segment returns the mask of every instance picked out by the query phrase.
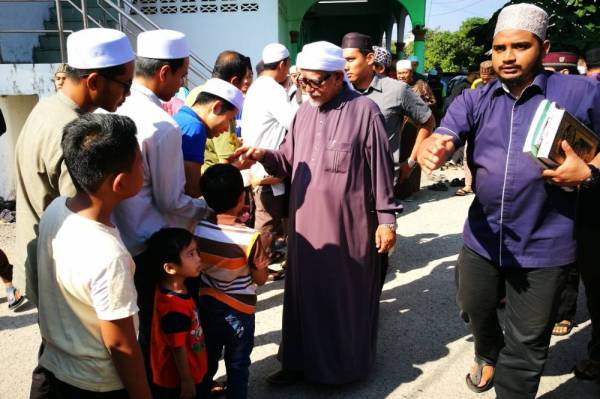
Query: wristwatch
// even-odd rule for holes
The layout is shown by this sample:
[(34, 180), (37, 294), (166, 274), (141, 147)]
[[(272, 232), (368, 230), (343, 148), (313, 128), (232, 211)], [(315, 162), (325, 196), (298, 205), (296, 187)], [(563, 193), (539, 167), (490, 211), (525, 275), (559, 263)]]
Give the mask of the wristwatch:
[(387, 224), (381, 224), (378, 226), (383, 226), (388, 228), (389, 229), (394, 232), (396, 231), (397, 227), (396, 223), (391, 223)]
[(415, 159), (409, 158), (408, 157), (407, 162), (408, 165), (411, 169), (415, 167), (416, 163)]
[(600, 170), (593, 165), (589, 164), (586, 165), (590, 168), (591, 175), (581, 183), (582, 188), (587, 189), (595, 187), (600, 184)]

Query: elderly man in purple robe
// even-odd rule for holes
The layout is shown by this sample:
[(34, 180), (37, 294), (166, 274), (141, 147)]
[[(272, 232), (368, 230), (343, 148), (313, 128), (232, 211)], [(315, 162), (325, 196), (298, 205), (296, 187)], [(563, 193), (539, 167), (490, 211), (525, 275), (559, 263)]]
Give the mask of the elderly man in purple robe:
[(285, 286), (282, 337), (279, 353), (282, 369), (269, 377), (268, 381), (274, 384), (287, 385), (303, 379), (312, 382), (330, 384), (343, 384), (365, 378), (374, 365), (380, 292), (381, 256), (393, 247), (396, 237), (396, 211), (400, 210), (393, 197), (393, 169), (383, 117), (377, 105), (371, 100), (352, 90), (345, 81), (344, 72), (345, 61), (340, 48), (328, 42), (318, 42), (305, 45), (296, 62), (302, 73), (298, 81), (309, 95), (309, 101), (302, 104), (279, 151), (250, 148), (241, 148), (233, 155), (242, 158), (248, 163), (259, 161), (272, 176), (291, 176), (290, 220), (288, 250), (288, 272)]

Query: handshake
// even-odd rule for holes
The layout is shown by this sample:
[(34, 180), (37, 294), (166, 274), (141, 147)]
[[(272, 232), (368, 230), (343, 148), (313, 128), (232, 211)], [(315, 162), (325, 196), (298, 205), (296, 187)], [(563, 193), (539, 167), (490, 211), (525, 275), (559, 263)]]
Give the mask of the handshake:
[(265, 150), (259, 148), (244, 146), (239, 148), (231, 155), (227, 158), (227, 162), (231, 164), (237, 168), (241, 170), (250, 168), (254, 164), (261, 161), (265, 154)]

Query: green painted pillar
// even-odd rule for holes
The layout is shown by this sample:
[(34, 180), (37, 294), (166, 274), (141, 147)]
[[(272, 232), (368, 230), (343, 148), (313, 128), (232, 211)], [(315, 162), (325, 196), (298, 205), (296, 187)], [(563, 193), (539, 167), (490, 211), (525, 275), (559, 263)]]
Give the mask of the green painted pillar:
[(417, 67), (417, 72), (422, 73), (424, 72), (425, 64), (424, 65), (425, 57), (425, 38), (426, 28), (418, 27), (412, 30), (415, 37), (414, 44), (414, 53), (417, 58), (419, 62), (418, 69)]

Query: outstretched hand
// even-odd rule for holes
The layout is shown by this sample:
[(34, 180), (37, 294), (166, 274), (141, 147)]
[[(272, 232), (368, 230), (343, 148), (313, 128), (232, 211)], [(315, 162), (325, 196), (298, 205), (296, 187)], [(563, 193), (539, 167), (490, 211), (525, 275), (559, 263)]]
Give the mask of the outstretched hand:
[(454, 144), (452, 140), (452, 137), (447, 135), (433, 134), (421, 144), (418, 151), (417, 160), (422, 168), (427, 174), (431, 174), (435, 170), (442, 166), (446, 161), (448, 157), (454, 150)]
[(567, 141), (563, 140), (561, 146), (566, 156), (564, 162), (554, 170), (550, 169), (542, 171), (542, 176), (554, 185), (570, 187), (577, 186), (580, 184), (591, 175), (591, 171), (587, 165), (574, 151)]
[(253, 147), (246, 147), (239, 147), (231, 156), (227, 158), (227, 162), (233, 165), (239, 169), (247, 169), (258, 161), (261, 161), (264, 156), (265, 151), (261, 149)]

